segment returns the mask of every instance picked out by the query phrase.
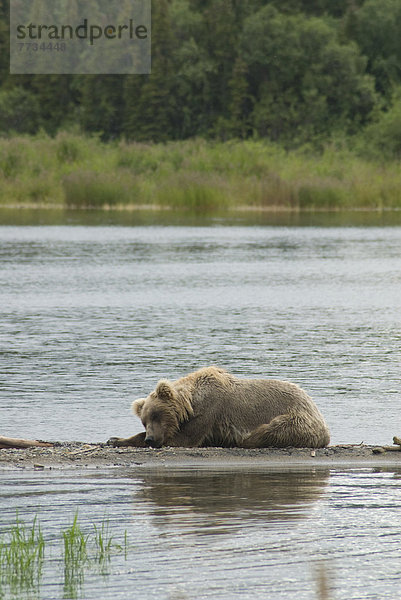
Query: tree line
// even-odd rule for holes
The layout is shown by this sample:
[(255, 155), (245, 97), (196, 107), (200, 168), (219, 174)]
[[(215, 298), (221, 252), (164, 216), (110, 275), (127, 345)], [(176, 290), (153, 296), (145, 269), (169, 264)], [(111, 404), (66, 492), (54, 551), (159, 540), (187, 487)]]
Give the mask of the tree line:
[(8, 34), (9, 6), (7, 0), (0, 0), (0, 133), (35, 133), (42, 129), (52, 136), (62, 129), (77, 128), (83, 132), (100, 134), (103, 140), (121, 138), (137, 141), (166, 141), (198, 137), (226, 139), (266, 138), (291, 148), (340, 136), (351, 136), (395, 111), (399, 120), (401, 69), (401, 0), (255, 0), (153, 0), (152, 5), (152, 74), (146, 75), (9, 75)]

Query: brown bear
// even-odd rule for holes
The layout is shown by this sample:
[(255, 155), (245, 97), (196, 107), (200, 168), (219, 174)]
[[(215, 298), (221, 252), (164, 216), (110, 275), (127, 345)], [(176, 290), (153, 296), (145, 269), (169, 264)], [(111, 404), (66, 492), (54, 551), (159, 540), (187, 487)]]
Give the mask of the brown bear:
[(187, 447), (205, 447), (210, 446), (251, 448), (274, 447), (297, 447), (320, 448), (329, 444), (329, 431), (323, 417), (310, 397), (299, 387), (292, 383), (271, 379), (239, 379), (219, 367), (205, 367), (175, 381), (160, 380), (152, 393), (146, 398), (135, 400), (132, 405), (134, 413), (141, 419), (146, 431), (129, 438), (111, 438), (108, 443), (115, 446), (149, 446), (157, 448), (162, 446)]

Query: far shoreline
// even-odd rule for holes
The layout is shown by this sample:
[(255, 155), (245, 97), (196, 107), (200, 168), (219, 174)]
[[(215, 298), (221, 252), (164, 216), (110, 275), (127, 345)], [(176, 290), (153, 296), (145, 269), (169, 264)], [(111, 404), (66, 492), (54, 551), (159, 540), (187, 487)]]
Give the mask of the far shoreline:
[(67, 206), (55, 203), (28, 202), (18, 203), (8, 203), (0, 204), (0, 209), (13, 210), (49, 210), (65, 212), (83, 212), (87, 211), (112, 212), (140, 212), (144, 211), (161, 212), (170, 211), (191, 214), (200, 214), (204, 213), (211, 216), (215, 214), (222, 215), (238, 212), (249, 213), (261, 212), (268, 213), (302, 213), (306, 214), (313, 213), (345, 213), (349, 212), (374, 213), (396, 213), (401, 212), (401, 207), (368, 207), (364, 206), (330, 207), (307, 207), (272, 205), (245, 205), (231, 206), (221, 209), (216, 208), (212, 210), (198, 211), (183, 208), (179, 209), (172, 206), (166, 206), (155, 204), (132, 204), (95, 206), (91, 205), (83, 206)]
[(100, 142), (98, 137), (60, 130), (54, 137), (47, 135), (17, 135), (0, 138), (1, 165), (0, 195), (4, 206), (35, 208), (55, 207), (130, 211), (167, 209), (215, 213), (235, 211), (281, 212), (377, 210), (401, 210), (401, 178), (398, 156), (385, 160), (381, 154), (369, 158), (350, 145), (328, 143), (318, 150), (307, 147), (290, 150), (265, 139), (215, 141), (198, 138), (156, 143), (127, 142), (122, 140)]

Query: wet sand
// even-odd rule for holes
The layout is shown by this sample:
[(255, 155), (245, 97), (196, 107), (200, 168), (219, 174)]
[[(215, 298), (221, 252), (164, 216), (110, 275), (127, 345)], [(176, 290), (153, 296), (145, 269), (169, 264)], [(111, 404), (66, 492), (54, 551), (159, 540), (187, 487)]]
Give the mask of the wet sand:
[(183, 469), (187, 468), (206, 469), (255, 469), (328, 468), (360, 468), (401, 467), (401, 451), (380, 451), (377, 446), (357, 445), (338, 445), (316, 450), (291, 448), (280, 449), (268, 448), (263, 449), (217, 448), (174, 448), (168, 447), (160, 449), (140, 448), (113, 448), (102, 443), (64, 442), (56, 444), (52, 447), (40, 447), (20, 449), (0, 449), (0, 469), (12, 469), (39, 470), (72, 468), (81, 469), (119, 467), (140, 468), (162, 468)]

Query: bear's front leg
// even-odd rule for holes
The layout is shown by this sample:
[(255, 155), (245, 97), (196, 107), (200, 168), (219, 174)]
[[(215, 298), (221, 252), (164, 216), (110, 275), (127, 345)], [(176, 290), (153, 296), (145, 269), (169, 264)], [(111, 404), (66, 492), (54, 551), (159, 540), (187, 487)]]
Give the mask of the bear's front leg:
[(145, 443), (146, 432), (142, 432), (131, 437), (127, 438), (112, 437), (107, 441), (107, 445), (115, 447), (149, 447)]

